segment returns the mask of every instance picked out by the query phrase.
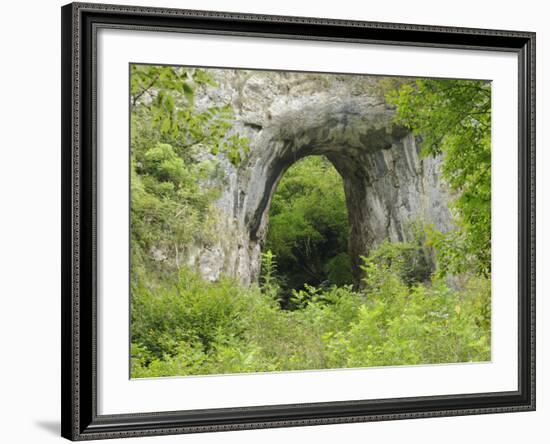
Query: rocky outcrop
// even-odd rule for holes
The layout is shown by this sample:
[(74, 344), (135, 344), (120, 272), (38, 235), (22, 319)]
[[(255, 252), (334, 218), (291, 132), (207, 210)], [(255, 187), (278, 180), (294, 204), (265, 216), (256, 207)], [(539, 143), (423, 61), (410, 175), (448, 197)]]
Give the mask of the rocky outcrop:
[(268, 224), (268, 212), (272, 196), (282, 175), (297, 160), (310, 155), (324, 155), (330, 160), (343, 178), (349, 216), (349, 249), (352, 257), (356, 259), (387, 238), (397, 241), (410, 239), (411, 225), (415, 220), (433, 224), (444, 232), (452, 226), (448, 190), (439, 175), (440, 159), (419, 157), (420, 141), (403, 128), (393, 123), (393, 111), (376, 88), (380, 78), (367, 76), (334, 75), (235, 70), (214, 70), (214, 75), (220, 87), (197, 92), (198, 107), (231, 103), (237, 114), (233, 131), (250, 138), (251, 153), (236, 169), (221, 155), (217, 157), (223, 172), (223, 193), (217, 202), (216, 233), (211, 243), (197, 246), (188, 258), (188, 263), (197, 267), (206, 279), (215, 280), (223, 273), (236, 277), (245, 285), (257, 280), (260, 272), (260, 255)]

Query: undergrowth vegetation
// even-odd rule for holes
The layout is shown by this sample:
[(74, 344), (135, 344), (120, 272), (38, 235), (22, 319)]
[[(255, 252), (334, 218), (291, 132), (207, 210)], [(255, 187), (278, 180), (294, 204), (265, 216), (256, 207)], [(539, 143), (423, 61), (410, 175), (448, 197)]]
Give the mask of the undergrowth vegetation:
[(400, 245), (384, 244), (384, 260), (380, 261), (380, 250), (364, 260), (366, 275), (363, 289), (354, 291), (352, 286), (336, 286), (323, 290), (308, 285), (293, 295), (294, 310), (283, 310), (279, 304), (277, 283), (267, 278), (262, 285), (243, 288), (228, 278), (208, 284), (190, 270), (182, 269), (172, 282), (165, 282), (153, 290), (140, 286), (133, 289), (132, 377), (147, 377), (255, 372), (481, 361), (490, 360), (490, 282), (482, 277), (472, 277), (461, 283), (461, 291), (455, 290), (443, 280), (408, 285), (403, 279), (405, 262)]

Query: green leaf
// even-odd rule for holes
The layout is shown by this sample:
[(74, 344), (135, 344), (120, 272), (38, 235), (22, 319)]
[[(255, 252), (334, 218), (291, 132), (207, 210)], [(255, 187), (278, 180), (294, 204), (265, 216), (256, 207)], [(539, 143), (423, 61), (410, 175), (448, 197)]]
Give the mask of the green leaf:
[(182, 82), (182, 90), (184, 94), (184, 95), (190, 104), (192, 104), (194, 99), (194, 92), (190, 85), (189, 84), (184, 82), (183, 84)]

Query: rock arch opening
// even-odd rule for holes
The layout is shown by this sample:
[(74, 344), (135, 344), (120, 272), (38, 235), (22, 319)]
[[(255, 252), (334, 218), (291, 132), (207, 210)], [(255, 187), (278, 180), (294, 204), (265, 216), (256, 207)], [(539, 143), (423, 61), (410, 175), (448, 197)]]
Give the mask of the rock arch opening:
[(394, 110), (382, 99), (368, 88), (368, 81), (360, 88), (348, 78), (335, 78), (321, 87), (315, 78), (298, 74), (272, 73), (265, 75), (249, 73), (246, 78), (221, 78), (218, 94), (226, 100), (228, 96), (239, 113), (233, 131), (250, 138), (250, 155), (237, 167), (224, 163), (224, 191), (217, 204), (220, 216), (217, 228), (219, 239), (200, 249), (193, 260), (206, 279), (216, 280), (223, 274), (235, 277), (245, 286), (258, 281), (261, 270), (261, 253), (266, 241), (270, 204), (281, 177), (296, 162), (309, 156), (325, 156), (342, 177), (348, 216), (349, 253), (354, 281), (360, 280), (360, 258), (384, 240), (401, 241), (410, 239), (410, 224), (415, 221), (432, 224), (443, 232), (452, 226), (447, 186), (439, 179), (440, 159), (420, 157), (420, 141), (404, 128), (393, 123)]
[[(269, 127), (263, 127), (256, 139), (256, 150), (243, 169), (249, 171), (242, 183), (244, 200), (240, 202), (243, 215), (243, 222), (249, 237), (249, 252), (258, 258), (266, 240), (270, 204), (278, 184), (285, 172), (297, 162), (310, 156), (324, 156), (334, 167), (342, 179), (348, 219), (348, 254), (351, 261), (351, 270), (354, 283), (358, 283), (361, 277), (360, 256), (365, 255), (376, 242), (388, 237), (390, 229), (394, 229), (397, 239), (403, 239), (400, 235), (401, 227), (395, 227), (386, 219), (391, 218), (389, 206), (394, 204), (383, 200), (395, 201), (398, 185), (393, 182), (397, 159), (392, 158), (391, 148), (403, 149), (405, 143), (415, 143), (414, 139), (401, 128), (392, 126), (389, 111), (384, 108), (366, 108), (370, 112), (377, 112), (375, 120), (352, 97), (347, 101), (330, 101), (322, 108), (310, 104), (298, 110), (293, 110), (273, 120)], [(251, 280), (257, 280), (260, 270), (259, 261), (253, 260), (256, 266), (252, 267)]]
[(280, 290), (283, 306), (287, 306), (293, 290), (302, 290), (307, 285), (318, 287), (353, 284), (352, 266), (349, 253), (349, 216), (347, 208), (343, 179), (330, 160), (324, 156), (307, 156), (292, 164), (284, 173), (276, 185), (269, 204), (266, 237), (263, 249), (264, 255), (269, 254), (269, 270), (262, 270), (264, 279), (266, 274), (274, 275)]
[[(311, 162), (315, 159), (324, 159), (328, 166), (324, 180), (331, 181), (331, 168), (336, 174), (339, 181), (332, 180), (330, 186), (334, 187), (332, 196), (317, 188), (318, 196), (311, 196), (311, 204), (330, 206), (338, 200), (340, 191), (343, 199), (343, 215), (345, 219), (345, 233), (344, 238), (345, 248), (339, 245), (333, 255), (324, 251), (317, 251), (320, 257), (315, 258), (310, 255), (297, 257), (296, 267), (308, 268), (308, 264), (297, 261), (309, 259), (318, 261), (317, 266), (309, 270), (311, 279), (302, 282), (298, 279), (292, 282), (294, 288), (300, 288), (303, 283), (314, 285), (331, 283), (327, 269), (324, 273), (319, 270), (320, 265), (330, 266), (325, 262), (334, 259), (338, 253), (345, 253), (350, 275), (349, 282), (344, 282), (339, 278), (340, 283), (358, 284), (361, 277), (360, 256), (368, 253), (369, 248), (374, 242), (370, 230), (364, 226), (369, 217), (367, 197), (367, 190), (369, 183), (369, 176), (358, 154), (329, 146), (305, 147), (273, 161), (274, 168), (270, 169), (271, 174), (266, 177), (265, 190), (257, 208), (248, 221), (250, 229), (250, 239), (259, 244), (261, 250), (274, 248), (273, 240), (269, 239), (272, 203), (276, 194), (288, 173), (301, 165)], [(315, 221), (303, 221), (296, 217), (286, 221), (289, 223), (315, 223)], [(305, 169), (297, 174), (318, 173)], [(370, 218), (374, 219), (380, 215), (370, 213)], [(291, 204), (293, 196), (285, 196)], [(328, 244), (319, 246), (329, 248), (330, 238)], [(319, 224), (329, 221), (317, 220)], [(303, 182), (307, 182), (308, 177), (303, 177)], [(321, 235), (326, 234), (330, 235), (335, 233), (317, 233)], [(319, 188), (327, 184), (319, 183)], [(329, 214), (319, 214), (320, 218)], [(332, 214), (336, 219), (339, 214)], [(298, 231), (301, 227), (295, 227)], [(286, 229), (292, 230), (291, 226)]]

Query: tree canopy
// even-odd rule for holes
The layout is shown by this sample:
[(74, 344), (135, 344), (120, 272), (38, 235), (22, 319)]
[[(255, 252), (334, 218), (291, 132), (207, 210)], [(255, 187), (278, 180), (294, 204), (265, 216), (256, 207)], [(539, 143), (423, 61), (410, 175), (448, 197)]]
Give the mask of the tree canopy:
[(491, 267), (491, 84), (487, 81), (434, 79), (419, 78), (415, 80), (401, 82), (398, 88), (390, 90), (387, 95), (388, 101), (396, 106), (397, 121), (407, 126), (422, 139), (422, 152), (424, 156), (436, 156), (440, 154), (443, 158), (442, 175), (450, 187), (454, 197), (457, 229), (446, 235), (433, 231), (431, 239), (438, 254), (440, 271), (458, 274), (474, 269), (479, 273), (488, 277)]

